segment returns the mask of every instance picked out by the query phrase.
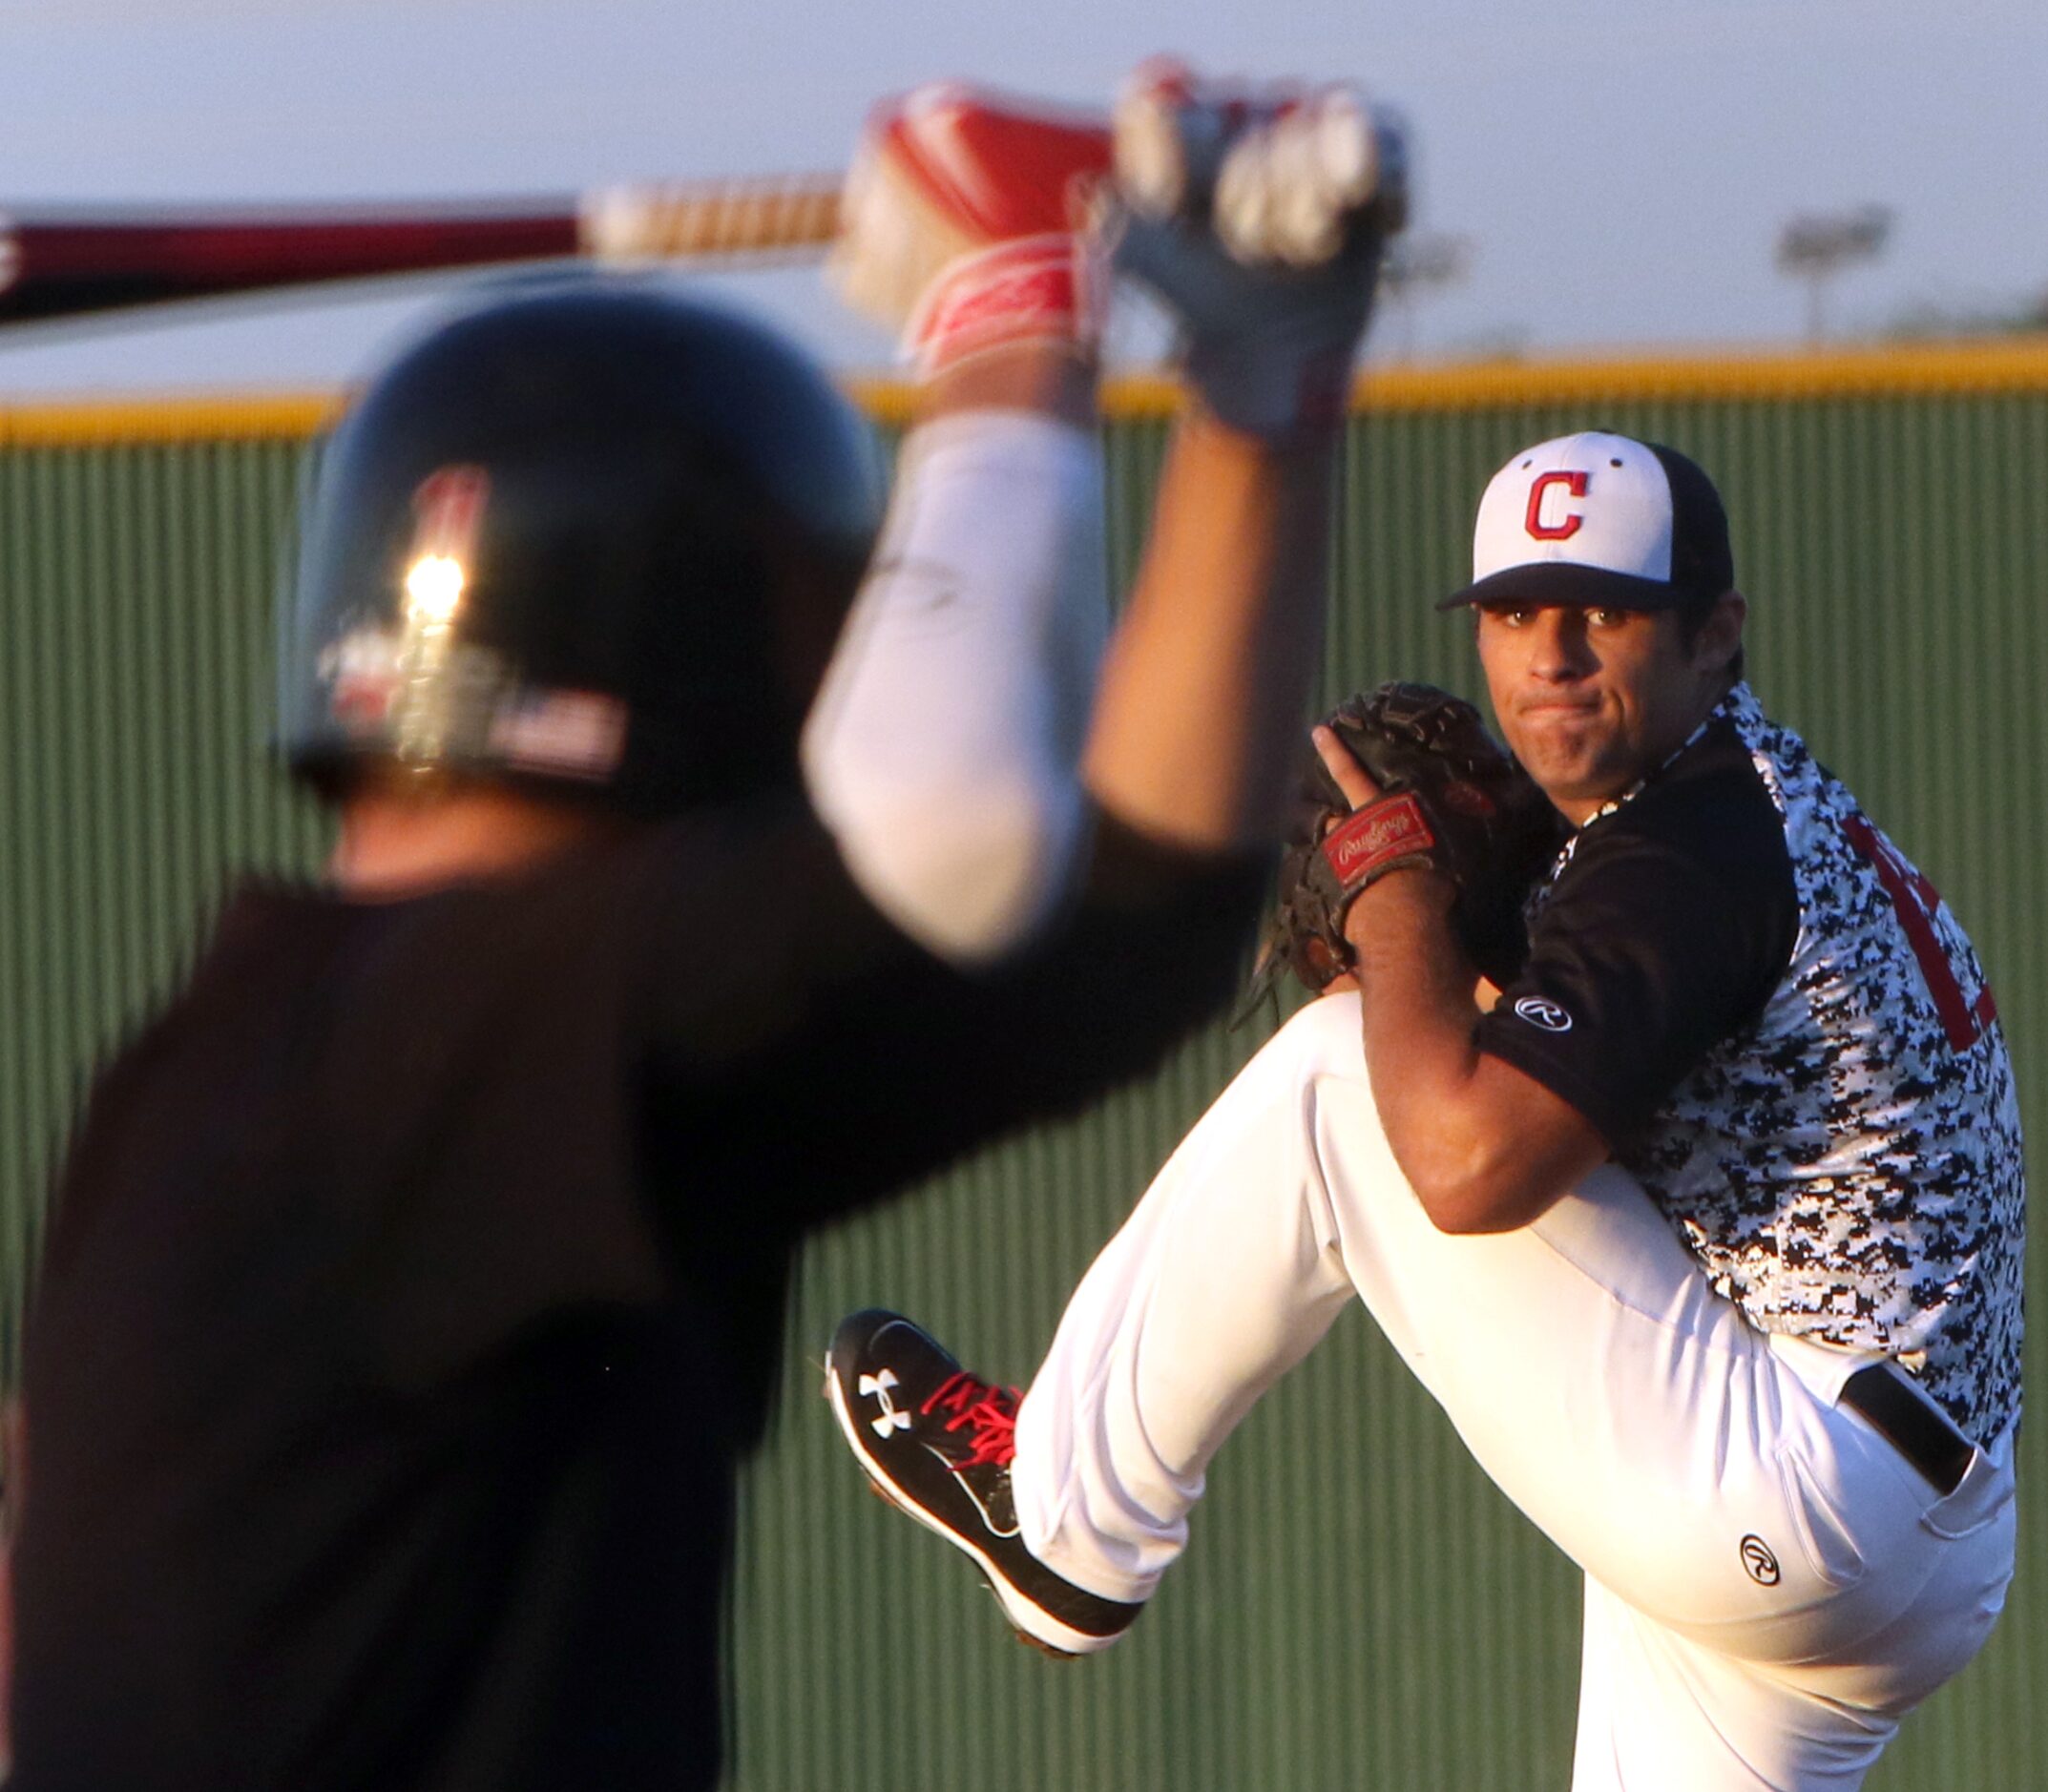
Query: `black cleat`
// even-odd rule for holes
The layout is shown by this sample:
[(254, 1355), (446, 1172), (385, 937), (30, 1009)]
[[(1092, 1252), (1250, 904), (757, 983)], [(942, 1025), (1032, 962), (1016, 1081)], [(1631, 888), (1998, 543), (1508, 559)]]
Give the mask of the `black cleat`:
[(899, 1314), (872, 1308), (854, 1314), (838, 1326), (826, 1359), (825, 1392), (847, 1442), (881, 1495), (973, 1558), (1021, 1638), (1054, 1655), (1070, 1657), (1098, 1652), (1117, 1640), (1143, 1607), (1106, 1599), (1078, 1589), (1031, 1555), (1020, 1536), (1010, 1485), (1019, 1391), (972, 1377), (931, 1336)]

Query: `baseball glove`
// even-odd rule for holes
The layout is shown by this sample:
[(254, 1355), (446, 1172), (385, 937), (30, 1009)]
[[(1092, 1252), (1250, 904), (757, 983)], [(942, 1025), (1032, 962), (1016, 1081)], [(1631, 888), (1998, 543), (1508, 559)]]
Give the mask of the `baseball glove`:
[(1459, 940), (1480, 972), (1502, 988), (1517, 973), (1527, 949), (1521, 906), (1535, 880), (1549, 867), (1568, 833), (1566, 823), (1524, 771), (1489, 734), (1475, 707), (1450, 693), (1420, 683), (1391, 682), (1347, 700), (1324, 719), (1385, 794), (1354, 812), (1312, 748), (1280, 870), (1277, 906), (1254, 971), (1252, 1000), (1266, 992), (1285, 969), (1316, 992), (1348, 969), (1353, 957), (1344, 932), (1345, 914), (1357, 895), (1378, 878), (1401, 867), (1426, 865), (1451, 876), (1458, 890), (1452, 916)]

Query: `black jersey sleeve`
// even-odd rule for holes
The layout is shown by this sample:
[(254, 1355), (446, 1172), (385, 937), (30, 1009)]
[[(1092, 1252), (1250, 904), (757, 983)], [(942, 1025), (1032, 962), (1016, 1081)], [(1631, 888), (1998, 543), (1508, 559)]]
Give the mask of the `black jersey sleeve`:
[(1479, 1046), (1551, 1089), (1617, 1147), (1651, 1117), (1682, 1078), (1719, 1042), (1755, 1021), (1791, 959), (1799, 910), (1783, 827), (1768, 794), (1740, 750), (1709, 738), (1668, 776), (1616, 812), (1586, 824), (1536, 918), (1525, 969), (1478, 1025)]
[(647, 992), (654, 1061), (664, 1100), (696, 1118), (685, 1130), (697, 1164), (723, 1156), (732, 1177), (772, 1193), (784, 1217), (803, 1225), (859, 1205), (1015, 1127), (1070, 1111), (1156, 1064), (1170, 1045), (1227, 999), (1267, 868), (1263, 855), (1191, 853), (1149, 839), (1106, 815), (1095, 817), (1088, 872), (1065, 912), (1022, 953), (979, 972), (963, 971), (928, 953), (884, 919), (854, 884), (826, 831), (805, 810), (743, 838), (688, 843), (665, 881), (663, 936)]

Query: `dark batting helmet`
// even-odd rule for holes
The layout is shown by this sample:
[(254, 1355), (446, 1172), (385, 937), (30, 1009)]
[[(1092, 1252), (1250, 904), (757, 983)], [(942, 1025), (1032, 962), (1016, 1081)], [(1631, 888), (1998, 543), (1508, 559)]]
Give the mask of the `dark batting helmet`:
[(366, 768), (487, 778), (650, 814), (734, 797), (794, 778), (796, 735), (871, 550), (880, 509), (880, 476), (869, 428), (802, 353), (761, 325), (640, 282), (573, 281), (492, 302), (433, 331), (372, 381), (327, 448), (306, 510), (281, 660), (282, 744), (294, 770), (335, 796)]

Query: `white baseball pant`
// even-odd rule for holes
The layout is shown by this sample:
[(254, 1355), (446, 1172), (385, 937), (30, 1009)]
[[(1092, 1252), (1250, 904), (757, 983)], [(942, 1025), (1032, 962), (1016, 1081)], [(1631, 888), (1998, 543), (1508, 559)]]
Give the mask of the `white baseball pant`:
[(1719, 1296), (1635, 1180), (1607, 1165), (1530, 1226), (1502, 1236), (1447, 1237), (1430, 1223), (1389, 1154), (1365, 1073), (1356, 996), (1312, 1002), (1245, 1068), (1183, 1141), (1076, 1290), (1018, 1417), (1013, 1481), (1024, 1538), (1035, 1556), (1082, 1588), (1115, 1600), (1143, 1600), (1181, 1550), (1211, 1456), (1261, 1394), (1309, 1351), (1355, 1293), (1495, 1482), (1587, 1574), (1575, 1792), (1844, 1792), (1858, 1785), (1907, 1711), (1973, 1657), (1992, 1629), (2014, 1568), (2015, 1514), (2010, 1435), (1978, 1451), (1956, 1490), (1941, 1498), (1860, 1415), (1834, 1403), (1844, 1380), (1871, 1358), (1762, 1332)]

